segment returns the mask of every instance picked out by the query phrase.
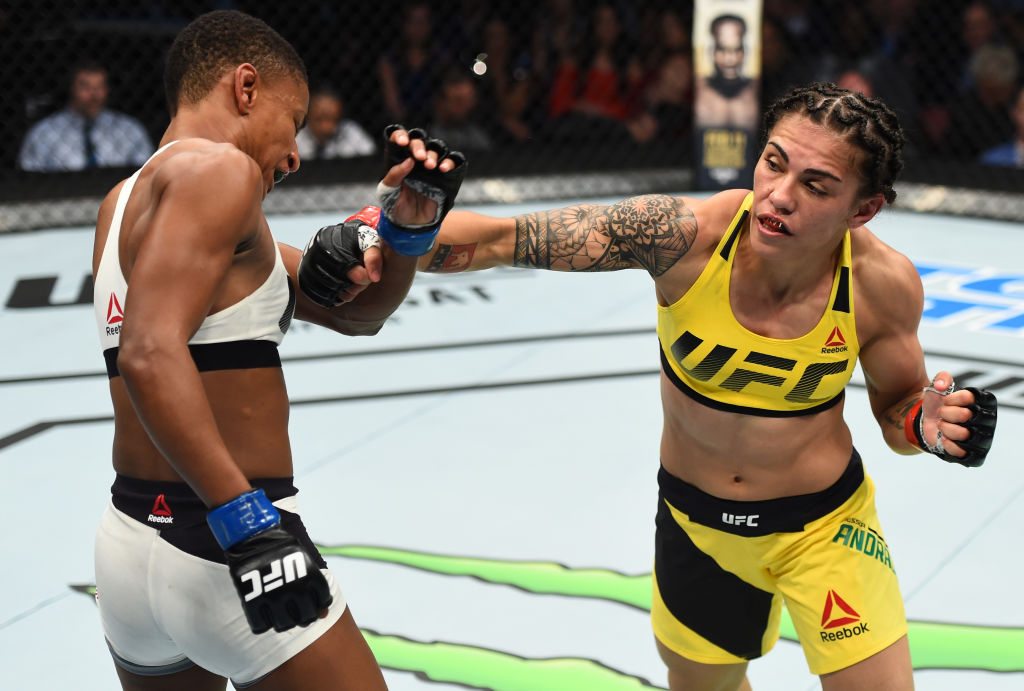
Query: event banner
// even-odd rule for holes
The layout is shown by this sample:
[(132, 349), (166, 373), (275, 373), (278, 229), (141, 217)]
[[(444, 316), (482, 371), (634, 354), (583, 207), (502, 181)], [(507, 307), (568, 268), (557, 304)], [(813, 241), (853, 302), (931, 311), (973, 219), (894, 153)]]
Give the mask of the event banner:
[(762, 0), (696, 0), (693, 28), (693, 41), (695, 80), (694, 101), (694, 154), (697, 189), (710, 190), (750, 186), (756, 157), (761, 116), (759, 102), (761, 63), (761, 32)]

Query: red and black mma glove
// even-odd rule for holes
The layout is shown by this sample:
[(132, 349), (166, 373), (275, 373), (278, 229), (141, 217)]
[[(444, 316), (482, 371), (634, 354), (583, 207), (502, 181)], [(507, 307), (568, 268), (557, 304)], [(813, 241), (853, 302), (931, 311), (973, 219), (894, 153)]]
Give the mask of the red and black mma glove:
[[(438, 165), (446, 158), (451, 159), (455, 165), (450, 171), (442, 172), (439, 167), (427, 170), (422, 161), (416, 161), (414, 168), (406, 177), (403, 183), (418, 193), (436, 203), (436, 212), (434, 218), (428, 222), (420, 224), (400, 224), (394, 218), (394, 212), (401, 193), (401, 187), (391, 187), (382, 182), (378, 185), (377, 194), (381, 209), (381, 217), (377, 229), (380, 237), (398, 253), (407, 256), (421, 256), (429, 252), (439, 231), (441, 223), (452, 207), (467, 170), (467, 159), (461, 152), (449, 150), (444, 141), (434, 138), (429, 138), (423, 129), (417, 128), (408, 131), (409, 138), (422, 140), (427, 150), (436, 152)], [(388, 168), (401, 163), (412, 155), (409, 146), (400, 146), (391, 141), (390, 137), (396, 130), (405, 129), (402, 125), (392, 124), (385, 128), (385, 162)]]
[[(965, 387), (974, 395), (974, 403), (966, 406), (972, 413), (972, 417), (960, 425), (969, 431), (968, 439), (954, 442), (967, 453), (962, 457), (957, 457), (947, 452), (944, 447), (941, 429), (936, 431), (934, 444), (926, 440), (923, 418), (923, 410), (924, 396), (911, 408), (904, 420), (904, 430), (906, 438), (911, 444), (948, 462), (961, 464), (966, 467), (978, 467), (983, 464), (991, 447), (997, 422), (997, 398), (992, 392), (974, 387)], [(945, 396), (954, 391), (953, 382), (944, 393), (936, 391), (931, 387), (927, 387), (924, 392), (933, 391), (941, 396)]]
[(231, 579), (242, 602), (242, 606), (251, 630), (258, 635), (272, 628), (278, 632), (313, 623), (333, 601), (329, 586), (323, 574), (296, 538), (280, 527), (280, 515), (261, 488), (245, 493), (208, 512), (207, 521), (217, 541), (225, 553)]
[(344, 292), (351, 284), (347, 277), (349, 271), (357, 265), (362, 265), (363, 254), (370, 246), (381, 247), (376, 228), (382, 211), (377, 207), (368, 205), (342, 223), (321, 228), (310, 240), (303, 252), (297, 272), (299, 286), (303, 293), (318, 305), (328, 308), (336, 306)]

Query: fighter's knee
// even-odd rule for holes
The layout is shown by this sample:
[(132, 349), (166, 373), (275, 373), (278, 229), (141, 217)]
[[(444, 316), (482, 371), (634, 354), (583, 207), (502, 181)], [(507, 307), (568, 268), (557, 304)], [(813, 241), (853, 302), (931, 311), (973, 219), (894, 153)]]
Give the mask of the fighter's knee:
[(723, 664), (710, 664), (697, 662), (684, 657), (670, 649), (661, 642), (656, 640), (657, 649), (662, 660), (668, 668), (668, 679), (670, 691), (750, 691), (750, 686), (746, 678), (747, 663)]

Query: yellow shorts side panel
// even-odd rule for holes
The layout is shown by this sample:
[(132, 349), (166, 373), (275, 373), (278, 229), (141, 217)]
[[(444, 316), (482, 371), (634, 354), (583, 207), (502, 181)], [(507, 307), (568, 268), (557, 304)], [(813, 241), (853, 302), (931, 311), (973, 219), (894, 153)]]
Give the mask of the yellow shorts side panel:
[[(686, 533), (701, 552), (712, 557), (720, 567), (754, 587), (775, 594), (762, 640), (762, 655), (777, 642), (783, 600), (792, 617), (811, 672), (820, 675), (848, 667), (892, 645), (907, 632), (903, 602), (887, 545), (883, 538), (874, 503), (874, 485), (868, 477), (842, 507), (806, 525), (804, 532), (778, 533), (760, 537), (743, 537), (691, 522), (687, 515), (670, 506), (672, 518)], [(679, 655), (697, 662), (724, 664), (745, 661), (701, 637), (667, 609), (654, 578), (654, 593), (651, 618), (656, 638)]]
[(811, 672), (819, 675), (843, 669), (887, 648), (908, 633), (902, 596), (890, 554), (883, 536), (874, 501), (874, 484), (868, 476), (858, 491), (837, 511), (807, 525), (802, 539), (779, 555), (777, 570), (778, 586), (782, 593), (804, 650)]

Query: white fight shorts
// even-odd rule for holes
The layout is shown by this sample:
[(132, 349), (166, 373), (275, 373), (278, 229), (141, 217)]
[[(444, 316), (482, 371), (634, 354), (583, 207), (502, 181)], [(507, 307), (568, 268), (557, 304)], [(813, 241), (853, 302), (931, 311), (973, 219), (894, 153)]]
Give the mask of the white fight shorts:
[[(297, 627), (285, 632), (252, 633), (225, 564), (189, 553), (188, 547), (177, 546), (160, 536), (161, 528), (168, 529), (167, 519), (184, 522), (191, 513), (194, 534), (203, 535), (205, 507), (192, 505), (188, 510), (183, 509), (184, 499), (161, 492), (154, 497), (147, 517), (129, 515), (115, 506), (119, 498), (118, 485), (126, 479), (119, 477), (114, 486), (114, 497), (101, 519), (95, 542), (95, 564), (98, 606), (105, 636), (116, 663), (131, 673), (155, 677), (182, 671), (194, 664), (229, 679), (239, 689), (256, 683), (323, 635), (342, 615), (347, 607), (333, 574), (326, 568), (322, 569), (334, 597), (327, 616), (306, 627)], [(273, 502), (278, 508), (297, 516), (295, 496), (286, 496)], [(139, 485), (152, 485), (152, 492), (171, 484), (127, 480), (133, 490)], [(201, 524), (195, 523), (195, 515), (203, 516)]]

